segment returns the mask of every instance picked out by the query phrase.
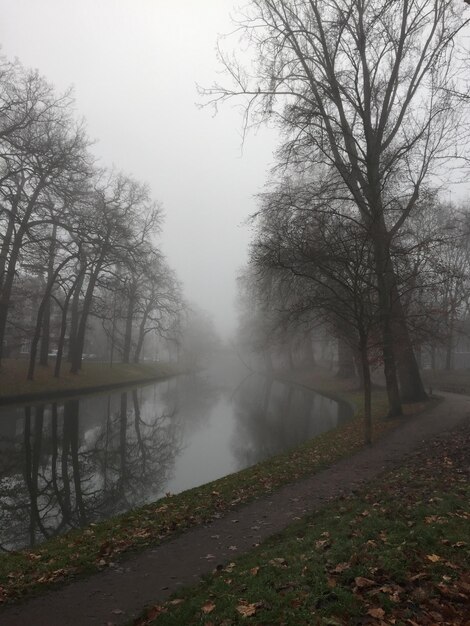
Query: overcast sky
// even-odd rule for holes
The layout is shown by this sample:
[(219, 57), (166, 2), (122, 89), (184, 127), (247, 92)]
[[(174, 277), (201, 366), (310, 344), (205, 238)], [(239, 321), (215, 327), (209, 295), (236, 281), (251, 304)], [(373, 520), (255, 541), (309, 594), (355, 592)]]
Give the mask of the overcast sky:
[(217, 35), (231, 30), (230, 16), (234, 0), (0, 0), (0, 42), (3, 53), (10, 59), (17, 57), (25, 66), (37, 68), (59, 91), (74, 85), (78, 115), (86, 119), (90, 137), (98, 141), (93, 149), (104, 165), (112, 166), (150, 184), (155, 199), (163, 203), (166, 216), (162, 240), (164, 252), (183, 283), (186, 297), (212, 314), (220, 332), (226, 336), (237, 323), (234, 305), (236, 271), (245, 262), (249, 230), (242, 224), (255, 208), (254, 195), (262, 189), (276, 143), (274, 131), (263, 130), (249, 137), (241, 151), (241, 112), (232, 106), (224, 106), (216, 117), (209, 109), (200, 110), (195, 103), (200, 102), (195, 83), (207, 86), (220, 77), (215, 52)]

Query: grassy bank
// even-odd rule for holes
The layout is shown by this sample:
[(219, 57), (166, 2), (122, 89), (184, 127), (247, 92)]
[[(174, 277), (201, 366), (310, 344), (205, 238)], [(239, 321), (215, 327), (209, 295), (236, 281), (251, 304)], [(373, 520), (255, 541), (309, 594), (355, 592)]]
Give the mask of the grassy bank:
[(53, 377), (53, 365), (45, 366), (37, 366), (34, 381), (26, 381), (27, 367), (27, 361), (18, 359), (5, 359), (0, 370), (0, 400), (5, 403), (11, 398), (15, 397), (41, 394), (45, 396), (65, 392), (87, 390), (113, 385), (117, 385), (164, 377), (175, 373), (175, 368), (170, 365), (157, 363), (129, 364), (117, 363), (110, 367), (108, 363), (84, 362), (80, 374), (70, 374), (68, 364), (64, 364), (62, 373), (59, 379)]
[(436, 389), (449, 392), (470, 395), (470, 371), (467, 369), (460, 369), (456, 370), (423, 370), (422, 373), (423, 380), (427, 388)]
[(387, 474), (359, 494), (331, 505), (272, 539), (207, 578), (204, 583), (179, 593), (167, 602), (150, 607), (138, 622), (139, 626), (154, 624), (172, 626), (199, 624), (229, 626), (241, 623), (294, 626), (309, 625), (337, 626), (354, 624), (384, 626), (419, 626), (444, 625), (465, 626), (469, 624), (470, 580), (469, 566), (470, 552), (470, 485), (468, 481), (468, 456), (470, 452), (470, 428), (468, 424), (451, 438), (435, 440), (409, 459), (400, 470)]

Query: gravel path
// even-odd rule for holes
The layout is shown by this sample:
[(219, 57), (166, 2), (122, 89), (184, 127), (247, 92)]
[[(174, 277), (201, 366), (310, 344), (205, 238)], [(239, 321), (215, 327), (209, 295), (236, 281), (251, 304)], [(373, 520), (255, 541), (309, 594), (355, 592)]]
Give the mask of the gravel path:
[(405, 418), (401, 424), (369, 448), (363, 450), (310, 477), (284, 487), (275, 493), (234, 510), (209, 525), (193, 529), (176, 538), (122, 562), (117, 566), (15, 606), (8, 607), (0, 611), (0, 626), (116, 626), (128, 623), (130, 619), (138, 615), (144, 606), (165, 599), (179, 587), (196, 583), (201, 575), (209, 573), (219, 564), (225, 564), (271, 535), (280, 532), (293, 521), (320, 508), (328, 501), (353, 492), (383, 472), (397, 466), (402, 459), (434, 436), (450, 431), (470, 418), (470, 397), (446, 393), (442, 402), (435, 407), (412, 418)]

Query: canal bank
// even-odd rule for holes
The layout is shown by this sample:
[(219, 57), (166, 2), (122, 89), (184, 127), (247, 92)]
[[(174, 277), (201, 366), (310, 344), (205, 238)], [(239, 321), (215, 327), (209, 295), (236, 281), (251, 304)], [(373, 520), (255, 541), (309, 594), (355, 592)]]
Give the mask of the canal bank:
[(27, 381), (27, 361), (17, 359), (4, 359), (0, 371), (0, 405), (16, 404), (50, 399), (75, 396), (85, 393), (96, 393), (125, 386), (138, 385), (170, 377), (179, 374), (182, 370), (173, 364), (159, 363), (150, 363), (130, 364), (118, 363), (112, 364), (101, 362), (84, 362), (81, 371), (77, 374), (72, 374), (65, 369), (59, 378), (55, 378), (53, 374), (53, 366), (38, 366), (33, 381)]

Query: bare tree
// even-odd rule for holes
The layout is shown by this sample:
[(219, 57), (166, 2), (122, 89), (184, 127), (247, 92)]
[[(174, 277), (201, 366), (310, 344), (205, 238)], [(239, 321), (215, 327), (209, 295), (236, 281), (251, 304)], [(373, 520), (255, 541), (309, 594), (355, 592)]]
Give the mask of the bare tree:
[(47, 199), (52, 191), (66, 188), (73, 189), (78, 182), (86, 179), (89, 174), (90, 160), (86, 151), (87, 141), (82, 127), (76, 124), (72, 116), (70, 94), (56, 95), (52, 87), (36, 73), (27, 72), (17, 65), (8, 65), (8, 70), (0, 75), (1, 94), (5, 100), (0, 101), (0, 221), (2, 228), (0, 238), (0, 354), (1, 359), (12, 289), (29, 242), (33, 241), (45, 224), (52, 224)]
[(245, 122), (276, 121), (285, 133), (286, 139), (279, 155), (281, 163), (297, 167), (325, 167), (335, 172), (338, 192), (354, 202), (373, 246), (381, 314), (385, 373), (391, 406), (396, 413), (401, 412), (395, 364), (397, 360), (402, 399), (423, 399), (425, 395), (399, 295), (391, 254), (392, 241), (413, 211), (422, 189), (436, 166), (452, 156), (454, 165), (460, 148), (467, 148), (468, 125), (463, 117), (464, 101), (456, 90), (462, 68), (457, 51), (459, 33), (469, 21), (463, 17), (464, 5), (447, 0), (253, 0), (239, 20), (237, 29), (257, 56), (249, 71), (219, 46), (220, 59), (234, 81), (229, 87), (218, 85), (203, 91), (216, 104), (237, 97), (245, 97)]
[(271, 307), (277, 307), (280, 314), (290, 319), (321, 323), (359, 355), (364, 394), (365, 442), (370, 444), (372, 435), (371, 412), (371, 380), (369, 362), (369, 353), (373, 336), (377, 323), (377, 295), (372, 246), (364, 228), (338, 215), (299, 212), (295, 206), (279, 203), (275, 193), (266, 197), (258, 218), (258, 231), (251, 255), (251, 263), (260, 276), (268, 272), (271, 276), (272, 292), (266, 295), (271, 301)]

